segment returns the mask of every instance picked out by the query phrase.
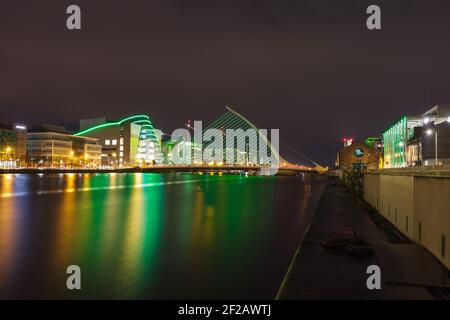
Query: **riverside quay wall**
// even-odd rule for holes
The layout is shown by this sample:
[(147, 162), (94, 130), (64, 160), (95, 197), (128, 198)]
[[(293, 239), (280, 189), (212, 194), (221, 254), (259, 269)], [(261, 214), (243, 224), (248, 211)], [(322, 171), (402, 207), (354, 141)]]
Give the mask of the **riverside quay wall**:
[(369, 171), (364, 174), (363, 197), (368, 203), (393, 224), (407, 237), (412, 241), (421, 244), (448, 268), (450, 269), (450, 168), (434, 167), (419, 169), (385, 169), (377, 171)]

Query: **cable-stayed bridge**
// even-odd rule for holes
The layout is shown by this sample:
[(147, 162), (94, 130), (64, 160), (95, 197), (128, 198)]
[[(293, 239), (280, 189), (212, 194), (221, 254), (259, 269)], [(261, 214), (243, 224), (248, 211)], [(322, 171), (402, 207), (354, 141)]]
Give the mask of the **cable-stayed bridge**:
[[(262, 146), (268, 149), (272, 159), (276, 159), (279, 172), (314, 171), (321, 173), (327, 172), (328, 168), (321, 165), (280, 140), (275, 146), (265, 131), (261, 130), (241, 114), (226, 105), (227, 113), (218, 118), (202, 130), (205, 132), (209, 129), (214, 129), (219, 130), (225, 135), (228, 129), (235, 130), (241, 130), (245, 132), (250, 130), (256, 133), (257, 139), (250, 139), (246, 140), (246, 136), (240, 135), (237, 139), (236, 144), (241, 147), (236, 148), (247, 157), (243, 162), (234, 164), (234, 166), (257, 166), (264, 167), (256, 153), (253, 158), (254, 161), (250, 161), (252, 150), (258, 150)], [(300, 165), (292, 163), (285, 159), (279, 152), (279, 143), (301, 158), (302, 164), (306, 161), (310, 165)], [(204, 136), (201, 136), (202, 141), (194, 139), (194, 143), (202, 146), (206, 149), (211, 142), (203, 142)], [(223, 139), (223, 150), (227, 149), (226, 141)]]

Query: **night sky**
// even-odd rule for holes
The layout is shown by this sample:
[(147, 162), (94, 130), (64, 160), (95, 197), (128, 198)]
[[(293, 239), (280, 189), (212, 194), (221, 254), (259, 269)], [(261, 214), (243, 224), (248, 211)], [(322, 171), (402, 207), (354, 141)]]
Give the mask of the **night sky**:
[[(311, 0), (217, 1), (208, 0), (122, 1), (61, 1), (2, 1), (0, 5), (0, 122), (22, 122), (31, 125), (43, 122), (67, 125), (76, 130), (79, 119), (102, 116), (114, 119), (138, 113), (148, 113), (155, 125), (167, 132), (183, 126), (187, 119), (209, 121), (225, 113), (225, 105), (231, 106), (261, 128), (279, 128), (282, 140), (321, 163), (331, 164), (344, 136), (360, 138), (378, 134), (401, 115), (423, 113), (426, 109), (424, 102), (424, 86), (427, 106), (450, 102), (450, 1), (412, 1)], [(82, 12), (82, 31), (69, 31), (66, 27), (66, 7), (71, 4), (80, 5)], [(371, 4), (380, 5), (382, 12), (382, 31), (366, 30), (366, 7)]]

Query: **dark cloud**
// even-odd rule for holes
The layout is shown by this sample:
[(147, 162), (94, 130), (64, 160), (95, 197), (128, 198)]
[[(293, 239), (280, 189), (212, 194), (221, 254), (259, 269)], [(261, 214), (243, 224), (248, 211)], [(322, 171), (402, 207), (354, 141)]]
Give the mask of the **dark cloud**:
[(412, 114), (424, 111), (423, 86), (427, 87), (427, 104), (450, 103), (450, 43), (450, 3), (446, 1), (376, 1), (382, 8), (383, 30), (372, 33), (365, 28), (365, 9), (372, 1), (300, 1), (173, 1), (76, 1), (82, 8), (82, 31), (72, 33), (65, 28), (65, 8), (73, 1), (1, 1), (0, 8), (0, 121), (51, 122), (75, 126), (79, 118), (105, 115), (111, 118), (142, 112), (149, 113), (157, 126), (169, 131), (184, 124), (186, 119), (211, 120), (224, 112), (224, 105), (230, 105), (263, 128), (281, 128), (281, 139), (311, 157), (328, 164), (332, 162), (343, 135), (361, 138), (378, 133), (402, 114)]

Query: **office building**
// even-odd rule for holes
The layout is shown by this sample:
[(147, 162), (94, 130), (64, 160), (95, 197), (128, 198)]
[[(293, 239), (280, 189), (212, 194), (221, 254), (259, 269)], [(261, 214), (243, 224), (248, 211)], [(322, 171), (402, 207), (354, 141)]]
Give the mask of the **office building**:
[(9, 168), (26, 167), (26, 161), (27, 149), (26, 145), (27, 137), (27, 126), (20, 124), (15, 124), (11, 125), (7, 124), (0, 124), (0, 168)]
[(66, 132), (64, 128), (59, 126), (44, 125), (35, 129), (27, 134), (27, 142), (28, 164), (31, 167), (60, 168), (98, 168), (101, 164), (101, 146), (96, 138), (82, 137), (78, 137)]
[(20, 167), (26, 167), (27, 163), (27, 126), (26, 126), (22, 124), (13, 124), (13, 129), (16, 133), (16, 156), (17, 166)]
[(0, 168), (15, 168), (17, 163), (16, 158), (17, 133), (13, 130), (12, 126), (4, 124), (0, 124)]
[(404, 116), (389, 128), (383, 132), (384, 156), (384, 168), (394, 168), (411, 166), (432, 165), (441, 165), (450, 163), (450, 105), (436, 105), (421, 115), (417, 116)]
[(439, 165), (450, 164), (450, 105), (436, 105), (422, 115), (423, 125), (423, 131), (421, 137), (421, 144), (422, 148), (421, 150), (422, 164), (426, 166), (433, 165)]

